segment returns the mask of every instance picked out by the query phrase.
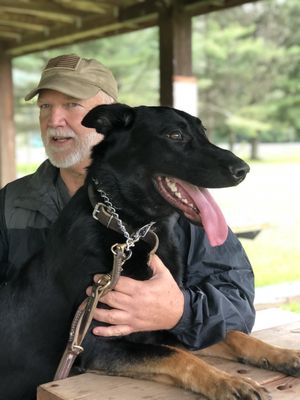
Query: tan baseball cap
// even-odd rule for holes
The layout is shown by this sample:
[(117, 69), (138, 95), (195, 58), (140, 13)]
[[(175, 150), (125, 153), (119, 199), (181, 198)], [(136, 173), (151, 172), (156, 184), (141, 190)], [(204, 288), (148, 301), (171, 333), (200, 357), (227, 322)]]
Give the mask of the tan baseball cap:
[(94, 59), (88, 59), (82, 58), (74, 54), (63, 55), (50, 59), (42, 72), (41, 78), (38, 86), (28, 93), (25, 98), (26, 102), (38, 94), (41, 89), (50, 89), (55, 90), (78, 99), (86, 99), (95, 96), (101, 90), (108, 94), (117, 102), (118, 90), (117, 83), (111, 71), (101, 63)]

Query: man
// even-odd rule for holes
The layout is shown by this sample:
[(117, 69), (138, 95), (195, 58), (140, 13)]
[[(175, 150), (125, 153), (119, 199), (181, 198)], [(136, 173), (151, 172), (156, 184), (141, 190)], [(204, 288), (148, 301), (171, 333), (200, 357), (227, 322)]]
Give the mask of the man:
[[(90, 149), (101, 140), (102, 136), (81, 125), (81, 120), (88, 111), (98, 104), (105, 104), (117, 101), (117, 84), (111, 72), (98, 61), (84, 59), (74, 55), (62, 55), (50, 60), (43, 71), (39, 85), (24, 98), (29, 100), (38, 95), (37, 104), (40, 109), (40, 126), (42, 138), (49, 160), (45, 161), (34, 174), (12, 182), (0, 191), (0, 216), (1, 220), (0, 243), (0, 252), (2, 283), (16, 274), (29, 258), (42, 249), (47, 239), (47, 231), (69, 199), (84, 182), (86, 168), (90, 162)], [(169, 329), (184, 344), (193, 350), (221, 340), (229, 330), (233, 329), (249, 332), (253, 326), (254, 318), (253, 298), (254, 294), (252, 269), (240, 244), (234, 235), (230, 232), (226, 241), (222, 246), (214, 247), (210, 246), (203, 230), (188, 223), (181, 218), (176, 229), (181, 238), (182, 248), (187, 264), (184, 290), (180, 289), (166, 267), (157, 256), (153, 256), (150, 263), (154, 275), (150, 280), (141, 282), (125, 277), (120, 277), (115, 289), (102, 298), (100, 302), (110, 305), (109, 309), (97, 309), (94, 318), (110, 325), (94, 327), (94, 334), (102, 336), (123, 335), (139, 331)]]

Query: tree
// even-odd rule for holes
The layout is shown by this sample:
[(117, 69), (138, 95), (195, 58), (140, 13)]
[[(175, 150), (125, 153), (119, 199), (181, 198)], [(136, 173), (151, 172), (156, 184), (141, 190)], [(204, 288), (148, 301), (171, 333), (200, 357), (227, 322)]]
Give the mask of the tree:
[[(276, 137), (290, 139), (300, 135), (299, 121), (296, 117), (299, 107), (299, 45), (299, 34), (294, 35), (293, 30), (297, 25), (297, 10), (299, 14), (300, 5), (296, 0), (288, 1), (269, 0), (262, 2), (250, 4), (221, 12), (217, 12), (194, 19), (194, 72), (198, 76), (199, 88), (199, 111), (212, 133), (218, 137), (226, 136), (232, 139), (235, 135), (255, 142), (254, 138), (266, 140)], [(255, 126), (260, 127), (253, 131)]]

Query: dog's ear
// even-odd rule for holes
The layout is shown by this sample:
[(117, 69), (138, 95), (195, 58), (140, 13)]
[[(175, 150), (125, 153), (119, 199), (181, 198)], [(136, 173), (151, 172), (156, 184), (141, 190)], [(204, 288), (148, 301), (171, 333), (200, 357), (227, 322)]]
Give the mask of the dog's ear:
[(97, 132), (106, 135), (112, 130), (123, 128), (128, 128), (131, 124), (133, 122), (135, 113), (133, 108), (124, 104), (115, 103), (113, 104), (105, 105), (101, 105), (97, 106), (88, 112), (81, 122), (83, 126), (91, 128), (95, 128)]

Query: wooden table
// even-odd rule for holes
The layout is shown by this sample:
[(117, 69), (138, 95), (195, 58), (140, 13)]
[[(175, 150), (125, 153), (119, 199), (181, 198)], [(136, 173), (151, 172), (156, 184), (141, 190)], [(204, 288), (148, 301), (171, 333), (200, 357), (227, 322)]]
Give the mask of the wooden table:
[[(158, 383), (127, 378), (102, 376), (90, 373), (89, 373), (42, 385), (38, 389), (37, 400), (135, 400), (139, 399), (156, 400), (205, 400), (204, 397), (197, 394), (167, 385)], [(266, 386), (272, 395), (272, 400), (300, 400), (300, 379), (286, 376), (280, 373), (260, 369), (246, 365), (210, 357), (206, 357), (206, 361), (230, 373), (242, 374), (253, 379)], [(267, 329), (256, 332), (252, 335), (273, 344), (293, 348), (300, 348), (300, 321), (282, 326)]]

